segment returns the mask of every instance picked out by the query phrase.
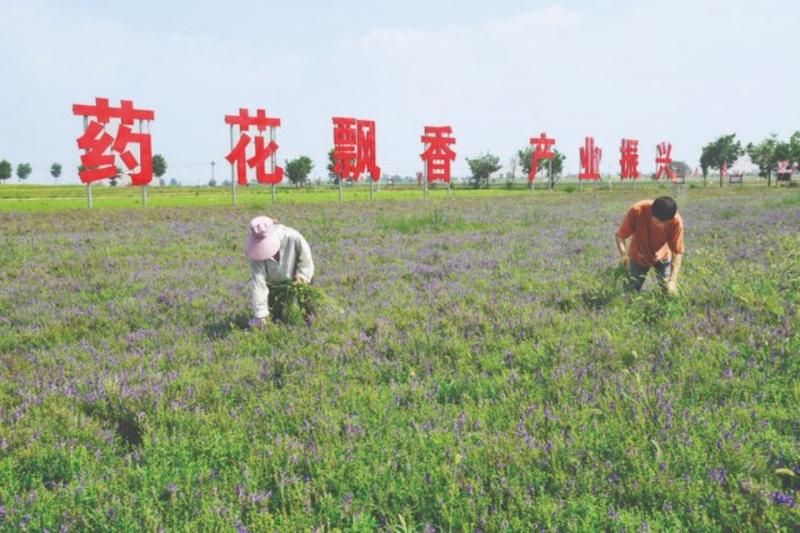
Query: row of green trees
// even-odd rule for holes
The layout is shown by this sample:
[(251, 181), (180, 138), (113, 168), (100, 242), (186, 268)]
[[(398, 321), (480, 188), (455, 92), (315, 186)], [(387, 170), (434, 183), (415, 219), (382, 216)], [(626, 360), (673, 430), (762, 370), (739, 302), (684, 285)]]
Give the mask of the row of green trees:
[[(800, 131), (796, 131), (789, 137), (788, 141), (782, 141), (774, 133), (756, 144), (751, 142), (744, 146), (737, 138), (735, 133), (721, 136), (703, 147), (700, 160), (700, 164), (705, 181), (708, 177), (709, 169), (721, 170), (724, 165), (733, 166), (739, 158), (746, 153), (753, 164), (759, 168), (759, 176), (766, 178), (771, 186), (772, 176), (780, 161), (788, 161), (789, 165), (800, 165)], [(720, 172), (720, 185), (722, 182), (722, 176)]]
[[(160, 179), (166, 173), (167, 165), (165, 158), (159, 154), (155, 154), (152, 158), (152, 167), (154, 176)], [(12, 177), (13, 165), (5, 159), (0, 162), (0, 183)], [(24, 181), (29, 177), (32, 172), (32, 166), (28, 163), (21, 163), (17, 165), (16, 174), (20, 182)], [(53, 163), (50, 168), (50, 174), (54, 179), (56, 183), (62, 172), (63, 166), (59, 163)], [(111, 185), (116, 185), (116, 180), (124, 174), (120, 167), (116, 167), (117, 173), (111, 180)], [(76, 169), (80, 171), (84, 168), (80, 166)]]
[[(751, 143), (744, 145), (737, 139), (736, 134), (722, 135), (702, 148), (700, 164), (706, 182), (711, 169), (721, 171), (724, 165), (732, 167), (745, 152), (759, 169), (759, 175), (767, 179), (771, 186), (772, 175), (780, 161), (789, 161), (789, 165), (800, 165), (800, 131), (796, 131), (787, 141), (782, 141), (774, 133), (757, 144)], [(487, 152), (474, 158), (466, 158), (471, 172), (470, 184), (475, 188), (488, 187), (490, 176), (502, 168), (499, 157)], [(285, 174), (290, 183), (296, 186), (302, 186), (308, 181), (308, 177), (314, 167), (312, 160), (307, 156), (301, 156), (295, 159), (285, 162)], [(532, 146), (519, 150), (510, 163), (509, 181), (513, 184), (518, 166), (521, 170), (523, 178), (529, 174), (532, 162)], [(552, 181), (562, 174), (566, 156), (555, 149), (555, 157), (548, 162), (544, 162), (539, 169), (546, 181)], [(161, 179), (167, 169), (166, 159), (161, 154), (155, 154), (152, 159), (153, 174), (163, 183)], [(7, 160), (1, 160), (0, 165), (0, 183), (12, 177), (13, 167)], [(16, 169), (16, 174), (20, 181), (26, 180), (33, 170), (29, 163), (20, 163)], [(329, 150), (327, 170), (330, 179), (337, 184), (338, 178), (334, 172), (333, 150)], [(680, 175), (687, 176), (691, 169), (685, 162), (675, 161), (672, 168)], [(50, 170), (51, 176), (57, 181), (62, 171), (62, 164), (52, 163)], [(122, 175), (122, 170), (118, 168), (118, 173), (111, 181), (111, 185), (116, 185), (116, 179)]]
[[(0, 183), (7, 180), (12, 177), (13, 167), (11, 163), (6, 160), (2, 160), (0, 163)], [(22, 181), (26, 180), (32, 172), (32, 166), (28, 163), (21, 163), (17, 165), (16, 174), (19, 180)], [(58, 163), (53, 163), (50, 171), (52, 176), (56, 179), (60, 176), (63, 167)]]

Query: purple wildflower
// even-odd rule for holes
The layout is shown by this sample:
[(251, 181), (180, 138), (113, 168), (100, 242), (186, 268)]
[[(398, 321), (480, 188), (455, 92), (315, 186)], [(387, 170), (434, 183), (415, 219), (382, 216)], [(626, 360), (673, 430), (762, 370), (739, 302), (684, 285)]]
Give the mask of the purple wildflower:
[(717, 482), (721, 485), (725, 484), (727, 480), (727, 474), (726, 469), (724, 467), (717, 469), (711, 469), (709, 473), (710, 479)]
[(796, 506), (796, 501), (794, 497), (790, 494), (785, 493), (778, 491), (774, 491), (771, 495), (774, 504), (779, 505), (785, 505), (792, 508)]

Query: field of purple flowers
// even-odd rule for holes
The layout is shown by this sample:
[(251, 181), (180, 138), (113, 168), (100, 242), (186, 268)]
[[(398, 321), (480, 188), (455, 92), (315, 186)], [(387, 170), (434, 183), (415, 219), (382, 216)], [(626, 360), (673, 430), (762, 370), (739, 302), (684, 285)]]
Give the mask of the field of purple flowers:
[(553, 531), (685, 531), (798, 530), (800, 515), (800, 193), (752, 188), (738, 191), (689, 189), (676, 196), (686, 224), (686, 253), (678, 298), (664, 299), (649, 279), (642, 294), (621, 294), (612, 235), (629, 205), (646, 194), (641, 191), (522, 194), (493, 198), (279, 206), (267, 211), (305, 234), (315, 254), (317, 285), (332, 299), (313, 326), (274, 324), (257, 331), (248, 329), (247, 266), (242, 249), (247, 221), (261, 212), (242, 208), (190, 208), (0, 214), (0, 530), (296, 531)]

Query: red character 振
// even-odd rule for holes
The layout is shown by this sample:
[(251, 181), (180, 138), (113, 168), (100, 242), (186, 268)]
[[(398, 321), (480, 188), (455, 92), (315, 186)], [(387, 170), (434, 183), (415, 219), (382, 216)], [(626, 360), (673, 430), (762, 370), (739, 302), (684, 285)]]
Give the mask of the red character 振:
[(638, 152), (638, 140), (626, 139), (622, 139), (620, 150), (621, 155), (620, 164), (621, 169), (620, 176), (621, 179), (637, 179), (641, 176), (638, 170), (639, 157)]
[[(281, 125), (281, 118), (268, 117), (264, 109), (257, 109), (255, 116), (251, 116), (246, 108), (240, 108), (238, 115), (225, 115), (225, 123), (230, 125), (239, 127), (240, 136), (238, 141), (226, 158), (231, 164), (235, 164), (238, 185), (247, 185), (247, 167), (255, 168), (258, 183), (275, 185), (282, 181), (284, 173), (283, 167), (274, 165), (274, 157), (279, 145), (274, 141), (274, 130)], [(246, 133), (251, 127), (255, 127), (260, 134), (254, 137), (254, 156), (247, 158), (246, 149), (252, 138)], [(269, 128), (270, 136), (269, 143), (265, 144), (264, 132)], [(267, 171), (267, 158), (272, 162), (272, 169)]]
[(456, 157), (456, 153), (451, 149), (450, 145), (455, 144), (456, 140), (452, 135), (452, 130), (451, 126), (425, 126), (423, 135), (420, 140), (426, 145), (426, 149), (421, 155), (422, 160), (426, 162), (426, 171), (428, 184), (440, 179), (448, 184), (451, 180), (451, 171), (450, 167), (451, 163)]
[[(132, 185), (148, 185), (152, 180), (152, 151), (150, 134), (142, 132), (142, 121), (148, 123), (155, 118), (153, 110), (135, 109), (131, 100), (121, 100), (120, 108), (110, 107), (108, 99), (97, 97), (94, 105), (73, 104), (73, 114), (85, 117), (86, 125), (84, 132), (77, 140), (78, 147), (86, 151), (81, 157), (80, 179), (84, 183), (90, 183), (101, 180), (114, 178), (117, 174), (115, 152), (130, 171), (139, 168), (138, 172), (130, 172)], [(111, 119), (119, 119), (120, 123), (115, 138), (105, 130)], [(127, 148), (132, 144), (138, 144), (138, 158)], [(134, 121), (138, 121), (138, 132), (133, 132)]]
[(581, 167), (581, 171), (579, 174), (579, 180), (598, 180), (600, 177), (600, 166), (602, 155), (602, 150), (595, 146), (595, 142), (593, 137), (586, 137), (584, 147), (581, 147), (579, 151)]
[(671, 151), (672, 147), (671, 143), (666, 142), (662, 142), (656, 146), (658, 154), (655, 161), (658, 166), (656, 176), (656, 180), (662, 179), (660, 178), (665, 174), (674, 182), (677, 176), (671, 166), (672, 161), (671, 156)]
[(334, 131), (334, 174), (343, 179), (359, 180), (365, 170), (369, 171), (370, 176), (373, 181), (380, 180), (381, 170), (376, 161), (376, 129), (374, 121), (343, 117), (333, 117)]
[(530, 139), (530, 144), (535, 147), (532, 152), (532, 159), (531, 166), (528, 178), (530, 182), (534, 181), (538, 170), (538, 164), (540, 160), (548, 160), (555, 157), (555, 153), (552, 148), (556, 142), (554, 138), (548, 138), (544, 132), (538, 137), (534, 137)]

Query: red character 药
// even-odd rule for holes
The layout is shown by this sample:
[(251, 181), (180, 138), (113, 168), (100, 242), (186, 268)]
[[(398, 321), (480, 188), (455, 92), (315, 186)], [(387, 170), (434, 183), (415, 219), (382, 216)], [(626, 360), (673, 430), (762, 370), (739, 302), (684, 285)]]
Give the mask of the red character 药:
[[(101, 180), (117, 177), (116, 152), (129, 171), (139, 168), (138, 172), (131, 172), (130, 177), (133, 185), (146, 185), (152, 181), (152, 157), (151, 138), (149, 132), (143, 134), (142, 127), (143, 120), (149, 125), (149, 121), (154, 119), (154, 111), (134, 108), (132, 100), (122, 100), (119, 108), (109, 106), (109, 99), (97, 97), (94, 105), (73, 104), (73, 114), (85, 117), (85, 131), (77, 140), (78, 147), (86, 151), (81, 157), (80, 179), (84, 183), (90, 183)], [(111, 119), (120, 119), (120, 124), (114, 137), (105, 130)], [(132, 144), (139, 144), (138, 158), (127, 148)], [(131, 128), (138, 120), (138, 133)]]
[(638, 168), (639, 157), (638, 152), (638, 140), (626, 139), (622, 139), (620, 150), (621, 157), (620, 162), (621, 169), (620, 174), (620, 179), (638, 179), (640, 175)]
[[(238, 185), (247, 185), (247, 166), (255, 169), (258, 183), (276, 185), (282, 181), (284, 173), (283, 167), (274, 165), (274, 156), (277, 151), (278, 146), (274, 139), (274, 130), (282, 124), (280, 118), (268, 117), (264, 109), (257, 109), (255, 116), (250, 116), (248, 109), (240, 108), (238, 115), (225, 115), (225, 123), (230, 125), (239, 127), (240, 136), (238, 141), (226, 158), (231, 164), (235, 164)], [(254, 138), (254, 156), (247, 158), (246, 149), (252, 138), (246, 132), (253, 126), (261, 133)], [(270, 133), (269, 144), (265, 141), (264, 133), (268, 128)], [(267, 158), (271, 163), (271, 170), (267, 172)]]
[(595, 142), (593, 137), (586, 137), (584, 147), (581, 147), (579, 151), (581, 168), (579, 175), (579, 180), (598, 180), (600, 177), (600, 166), (602, 155), (602, 150), (595, 146)]
[(450, 167), (451, 163), (456, 157), (456, 153), (451, 149), (450, 145), (455, 144), (456, 140), (452, 135), (452, 128), (449, 126), (425, 126), (423, 135), (420, 140), (426, 145), (425, 151), (421, 154), (421, 158), (426, 162), (426, 167), (427, 181), (431, 183), (436, 180), (441, 180), (447, 183), (451, 182), (451, 171)]

